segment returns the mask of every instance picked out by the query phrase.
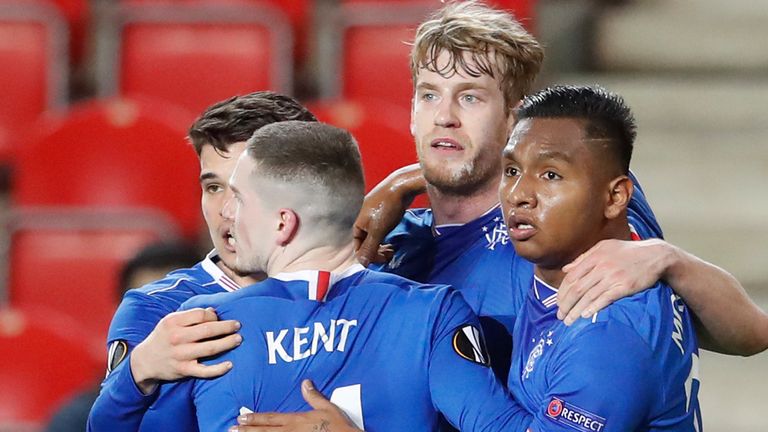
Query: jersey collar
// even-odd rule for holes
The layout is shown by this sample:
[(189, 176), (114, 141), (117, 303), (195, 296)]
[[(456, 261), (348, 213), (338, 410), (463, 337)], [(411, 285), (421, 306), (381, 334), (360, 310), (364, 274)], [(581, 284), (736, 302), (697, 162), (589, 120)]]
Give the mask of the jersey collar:
[(542, 281), (538, 277), (534, 276), (533, 287), (534, 295), (537, 300), (543, 305), (547, 308), (554, 307), (557, 303), (557, 297), (558, 289), (551, 286)]
[(286, 282), (297, 281), (303, 281), (308, 283), (306, 284), (295, 285), (289, 284), (291, 290), (296, 289), (302, 292), (292, 293), (299, 298), (303, 297), (315, 301), (324, 301), (333, 285), (339, 281), (365, 270), (361, 264), (355, 263), (343, 271), (338, 273), (316, 270), (305, 270), (293, 272), (280, 273), (271, 277), (275, 279)]
[(220, 260), (217, 252), (215, 249), (208, 253), (204, 260), (202, 262), (202, 267), (212, 278), (216, 282), (227, 291), (231, 292), (240, 289), (241, 286), (225, 274), (217, 264)]

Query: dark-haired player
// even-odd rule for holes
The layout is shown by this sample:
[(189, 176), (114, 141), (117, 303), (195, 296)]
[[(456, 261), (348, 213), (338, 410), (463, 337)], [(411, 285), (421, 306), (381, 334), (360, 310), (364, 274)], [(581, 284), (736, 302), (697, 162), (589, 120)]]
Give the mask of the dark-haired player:
[(557, 318), (557, 291), (565, 276), (563, 267), (603, 239), (631, 240), (633, 233), (626, 214), (633, 187), (628, 171), (635, 134), (635, 121), (621, 98), (598, 87), (553, 87), (526, 98), (516, 112), (519, 120), (503, 152), (503, 176), (499, 192), (510, 237), (518, 254), (534, 263), (535, 276), (514, 329), (515, 344), (508, 386), (517, 400), (535, 417), (529, 431), (622, 431), (637, 430), (660, 431), (690, 431), (702, 429), (698, 400), (698, 347), (690, 313), (680, 298), (664, 282), (657, 282), (652, 288), (620, 300), (588, 318), (579, 319), (569, 327)]
[[(124, 431), (195, 430), (194, 412), (191, 404), (177, 405), (178, 399), (168, 397), (161, 384), (187, 376), (210, 377), (222, 374), (231, 369), (231, 364), (223, 362), (205, 365), (198, 363), (198, 358), (238, 346), (241, 337), (234, 333), (240, 325), (233, 321), (219, 321), (214, 310), (193, 310), (175, 313), (181, 304), (195, 295), (234, 291), (264, 277), (239, 275), (232, 270), (236, 252), (228, 243), (231, 222), (220, 216), (228, 190), (227, 181), (248, 139), (254, 131), (268, 124), (290, 120), (315, 121), (314, 115), (292, 98), (269, 91), (261, 91), (228, 99), (211, 106), (196, 119), (189, 132), (190, 140), (200, 160), (201, 206), (214, 248), (205, 259), (193, 267), (172, 272), (163, 279), (128, 292), (115, 313), (108, 333), (108, 374), (102, 385), (102, 389), (89, 417), (89, 431)], [(188, 413), (175, 418), (166, 414), (175, 411)]]

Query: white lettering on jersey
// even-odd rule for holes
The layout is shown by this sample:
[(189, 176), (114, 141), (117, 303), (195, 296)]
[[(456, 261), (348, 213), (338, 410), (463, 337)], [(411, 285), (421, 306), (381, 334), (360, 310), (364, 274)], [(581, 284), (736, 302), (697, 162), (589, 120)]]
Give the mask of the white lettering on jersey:
[(331, 320), (331, 324), (329, 328), (330, 334), (327, 333), (322, 323), (316, 322), (314, 324), (313, 340), (311, 350), (311, 352), (316, 353), (318, 352), (318, 342), (322, 341), (324, 349), (328, 352), (333, 352), (333, 344), (335, 333), (336, 324), (336, 320)]
[(684, 306), (679, 296), (672, 294), (671, 297), (671, 301), (673, 313), (673, 319), (674, 329), (671, 336), (673, 341), (678, 347), (683, 355), (685, 351), (682, 345), (683, 337), (683, 322), (681, 314), (684, 312)]
[[(301, 327), (290, 329), (281, 329), (275, 338), (275, 332), (270, 331), (264, 332), (267, 340), (268, 364), (277, 364), (277, 356), (285, 363), (300, 360), (316, 355), (321, 346), (328, 352), (336, 351), (344, 352), (351, 329), (359, 324), (356, 320), (337, 319), (339, 320), (331, 320), (327, 330), (323, 323), (315, 322), (309, 327)], [(291, 330), (293, 334), (293, 346), (292, 355), (289, 355), (282, 343)], [(309, 338), (305, 336), (311, 333), (312, 344), (309, 343)]]
[(288, 329), (284, 329), (279, 332), (277, 340), (274, 336), (274, 333), (270, 331), (266, 332), (267, 341), (269, 356), (269, 364), (276, 364), (276, 359), (275, 354), (279, 354), (281, 359), (286, 362), (291, 362), (292, 358), (286, 352), (282, 345), (282, 341), (288, 333)]

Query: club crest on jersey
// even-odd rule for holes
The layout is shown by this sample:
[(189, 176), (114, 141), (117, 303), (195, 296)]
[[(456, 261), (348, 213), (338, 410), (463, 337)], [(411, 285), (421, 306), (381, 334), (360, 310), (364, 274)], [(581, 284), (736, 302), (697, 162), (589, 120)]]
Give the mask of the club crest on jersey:
[(127, 356), (128, 351), (126, 342), (122, 340), (118, 340), (113, 342), (110, 346), (108, 351), (107, 374), (111, 373)]
[(550, 330), (542, 332), (537, 344), (535, 338), (530, 341), (536, 344), (530, 352), (525, 366), (522, 372), (522, 379), (528, 379), (530, 375), (534, 370), (535, 365), (538, 358), (541, 357), (547, 347), (551, 347), (554, 343), (555, 331)]
[(491, 228), (483, 225), (482, 230), (488, 243), (487, 249), (495, 250), (496, 245), (499, 244), (505, 245), (509, 243), (509, 234), (506, 226), (501, 217), (495, 217), (492, 221), (496, 224)]
[(467, 360), (486, 366), (490, 366), (491, 362), (483, 336), (479, 329), (470, 324), (459, 327), (454, 331), (453, 342), (453, 346), (456, 353), (461, 357)]
[(548, 418), (557, 423), (562, 424), (583, 432), (599, 432), (603, 430), (606, 424), (606, 419), (588, 411), (580, 408), (568, 403), (561, 399), (553, 397), (547, 406), (545, 414)]

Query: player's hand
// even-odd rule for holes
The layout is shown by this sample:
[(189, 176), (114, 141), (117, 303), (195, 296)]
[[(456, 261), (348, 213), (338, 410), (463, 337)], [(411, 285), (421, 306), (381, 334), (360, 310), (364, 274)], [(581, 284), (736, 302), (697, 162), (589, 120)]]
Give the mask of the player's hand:
[(557, 298), (559, 309), (557, 315), (566, 325), (570, 325), (579, 318), (588, 318), (617, 300), (637, 293), (653, 285), (663, 277), (668, 265), (671, 248), (666, 242), (656, 239), (637, 241), (624, 241), (611, 239), (601, 241), (571, 263), (562, 268), (566, 275), (559, 288)]
[(189, 310), (171, 313), (160, 320), (155, 328), (145, 340), (136, 346), (131, 354), (130, 363), (134, 380), (145, 395), (151, 393), (160, 381), (168, 381), (186, 377), (209, 378), (222, 375), (233, 367), (230, 361), (207, 366), (199, 363), (198, 359), (214, 355), (232, 349), (241, 343), (242, 337), (235, 332), (240, 328), (239, 322), (231, 320), (220, 321), (212, 308), (203, 309), (197, 308)]
[(317, 391), (309, 380), (304, 380), (301, 387), (303, 397), (314, 410), (303, 413), (286, 414), (280, 413), (251, 413), (238, 416), (238, 425), (228, 429), (232, 432), (361, 432), (352, 423), (342, 411)]
[(406, 210), (416, 196), (425, 191), (425, 184), (418, 163), (399, 169), (391, 174), (366, 195), (362, 208), (354, 224), (353, 233), (358, 260), (365, 266), (371, 263), (384, 263), (392, 256), (386, 254), (387, 249), (380, 249), (380, 245), (386, 236), (401, 220)]

